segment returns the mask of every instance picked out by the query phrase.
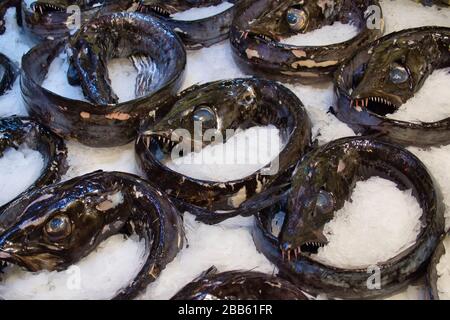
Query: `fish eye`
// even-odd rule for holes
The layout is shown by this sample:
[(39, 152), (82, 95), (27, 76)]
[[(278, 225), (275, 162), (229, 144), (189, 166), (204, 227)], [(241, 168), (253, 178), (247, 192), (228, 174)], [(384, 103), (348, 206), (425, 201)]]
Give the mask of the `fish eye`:
[(394, 64), (396, 65), (392, 66), (389, 74), (390, 81), (395, 84), (401, 84), (406, 82), (409, 78), (409, 73), (407, 69), (403, 66), (399, 64)]
[(334, 198), (332, 194), (324, 190), (320, 190), (320, 191), (316, 200), (316, 211), (321, 214), (324, 214), (332, 212), (334, 210), (335, 204)]
[(213, 110), (210, 107), (206, 106), (199, 106), (194, 112), (192, 117), (194, 122), (195, 121), (200, 121), (205, 125), (214, 125), (215, 123), (215, 114)]
[(291, 8), (287, 11), (286, 16), (286, 20), (292, 30), (297, 31), (299, 31), (305, 29), (307, 22), (308, 16), (305, 10), (300, 9), (296, 8)]
[(47, 223), (45, 227), (45, 231), (48, 236), (50, 240), (55, 241), (61, 240), (65, 238), (69, 235), (71, 234), (72, 228), (70, 220), (67, 215), (56, 215), (49, 221)]

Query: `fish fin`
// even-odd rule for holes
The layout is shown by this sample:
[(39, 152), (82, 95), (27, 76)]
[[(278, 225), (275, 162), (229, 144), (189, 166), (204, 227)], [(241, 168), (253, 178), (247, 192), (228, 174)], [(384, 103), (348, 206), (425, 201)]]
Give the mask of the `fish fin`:
[(156, 65), (150, 57), (145, 55), (133, 55), (129, 57), (134, 66), (137, 72), (136, 82), (135, 87), (135, 94), (136, 98), (147, 95), (148, 93), (152, 91), (152, 82), (154, 79), (154, 75), (156, 71)]
[(218, 272), (218, 270), (216, 266), (212, 265), (211, 267), (201, 273), (195, 280), (198, 280), (202, 278), (217, 274)]

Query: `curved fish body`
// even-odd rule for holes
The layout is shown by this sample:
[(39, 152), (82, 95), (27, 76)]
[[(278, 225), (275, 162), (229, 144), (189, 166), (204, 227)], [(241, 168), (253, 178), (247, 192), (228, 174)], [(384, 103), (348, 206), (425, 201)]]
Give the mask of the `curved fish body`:
[(20, 0), (2, 0), (0, 4), (0, 35), (1, 35), (5, 32), (6, 28), (6, 22), (4, 18), (6, 11), (10, 8), (14, 7), (16, 8), (18, 25), (21, 25), (20, 6)]
[(185, 52), (181, 46), (171, 47), (177, 44), (177, 37), (153, 18), (141, 14), (131, 13), (118, 13), (110, 15), (104, 15), (86, 24), (70, 39), (69, 44), (70, 57), (69, 82), (74, 83), (80, 82), (85, 96), (93, 102), (101, 105), (118, 104), (118, 98), (112, 90), (107, 68), (108, 61), (115, 58), (130, 58), (134, 61), (142, 61), (143, 67), (136, 81), (136, 92), (137, 96), (147, 95), (157, 91), (167, 84), (172, 78), (177, 77), (186, 64)]
[(14, 117), (0, 118), (0, 157), (9, 148), (18, 149), (21, 145), (25, 145), (32, 149), (37, 151), (43, 156), (44, 164), (42, 171), (38, 179), (26, 190), (20, 195), (6, 204), (0, 205), (0, 216), (7, 206), (10, 203), (33, 190), (40, 188), (58, 181), (62, 175), (66, 172), (67, 168), (66, 158), (67, 156), (67, 150), (64, 141), (60, 138), (52, 133), (46, 128), (29, 118), (12, 116)]
[[(136, 143), (137, 161), (148, 177), (158, 177), (157, 185), (172, 197), (182, 210), (188, 211), (196, 215), (198, 220), (207, 223), (217, 223), (233, 216), (250, 214), (274, 202), (288, 189), (290, 175), (297, 162), (310, 146), (311, 132), (310, 120), (300, 100), (289, 90), (276, 82), (254, 78), (214, 82), (192, 87), (181, 93), (169, 112), (163, 119), (154, 126), (149, 128), (144, 124)], [(254, 126), (267, 126), (272, 124), (280, 130), (280, 137), (284, 147), (275, 161), (254, 173), (242, 179), (225, 182), (217, 182), (201, 180), (186, 176), (170, 169), (163, 163), (186, 150), (184, 155), (192, 150), (196, 151), (211, 143), (212, 138), (205, 138), (213, 132), (214, 138), (221, 137), (220, 142), (230, 138), (229, 134), (230, 130), (247, 129)], [(195, 122), (201, 123), (201, 134), (195, 134)], [(183, 135), (180, 142), (180, 130), (188, 134)]]
[(19, 69), (14, 62), (11, 61), (8, 57), (1, 53), (0, 54), (0, 96), (4, 94), (7, 90), (11, 89), (16, 79), (19, 72)]
[(41, 270), (64, 270), (90, 253), (104, 240), (115, 234), (122, 233), (126, 235), (136, 234), (140, 240), (145, 242), (146, 254), (141, 269), (129, 285), (115, 294), (114, 299), (129, 299), (134, 297), (150, 283), (156, 279), (161, 271), (172, 260), (183, 245), (183, 232), (181, 219), (177, 211), (171, 203), (163, 194), (138, 177), (127, 173), (97, 171), (62, 183), (53, 185), (27, 193), (9, 205), (0, 217), (0, 260), (19, 265), (29, 271), (34, 272)]
[[(372, 298), (390, 294), (402, 288), (425, 272), (432, 254), (444, 230), (444, 206), (439, 188), (421, 161), (408, 151), (396, 145), (364, 137), (353, 137), (336, 140), (307, 154), (295, 170), (292, 181), (292, 188), (287, 198), (259, 214), (256, 227), (253, 235), (256, 246), (262, 252), (280, 269), (280, 276), (285, 277), (307, 292), (314, 294), (324, 293), (333, 298)], [(367, 287), (368, 269), (364, 267), (352, 269), (337, 268), (317, 262), (312, 255), (321, 247), (327, 245), (327, 239), (323, 232), (323, 228), (350, 197), (356, 181), (366, 180), (372, 176), (378, 176), (395, 182), (400, 190), (411, 190), (423, 211), (421, 218), (422, 229), (413, 245), (387, 261), (380, 262), (376, 265), (380, 270), (380, 289), (373, 290)], [(273, 232), (272, 223), (280, 211), (286, 212), (279, 235)]]
[(334, 112), (339, 119), (346, 123), (359, 133), (366, 134), (374, 134), (390, 141), (406, 145), (429, 146), (450, 144), (450, 117), (436, 122), (412, 122), (390, 119), (385, 116), (394, 112), (419, 91), (430, 74), (437, 69), (450, 67), (450, 28), (440, 27), (421, 27), (409, 29), (390, 34), (359, 50), (353, 58), (341, 65), (335, 75), (335, 82), (337, 87), (338, 105), (334, 108)]
[(39, 39), (47, 39), (51, 40), (56, 39), (70, 35), (80, 27), (77, 23), (83, 24), (103, 13), (109, 13), (133, 10), (137, 8), (138, 0), (95, 0), (91, 1), (79, 0), (35, 0), (37, 1), (22, 0), (21, 5), (23, 24), (25, 31)]
[[(177, 35), (155, 18), (132, 13), (120, 13), (103, 16), (87, 25), (72, 39), (72, 66), (68, 73), (68, 78), (74, 83), (80, 83), (87, 97), (96, 102), (74, 100), (63, 97), (49, 91), (41, 86), (52, 62), (65, 48), (67, 44), (65, 39), (44, 42), (30, 50), (22, 59), (21, 90), (29, 113), (64, 138), (74, 139), (86, 145), (94, 147), (109, 147), (123, 145), (135, 139), (140, 119), (145, 116), (156, 121), (167, 112), (166, 104), (173, 99), (182, 83), (186, 57), (184, 46)], [(107, 61), (112, 58), (126, 56), (134, 61), (138, 72), (135, 88), (137, 97), (133, 100), (117, 103), (117, 97), (113, 93), (107, 71)]]
[(171, 17), (172, 14), (194, 8), (206, 7), (220, 4), (226, 1), (228, 2), (235, 3), (235, 0), (202, 0), (198, 1), (186, 0), (173, 0), (169, 1), (161, 0), (143, 0), (140, 5), (138, 11), (155, 15), (174, 30), (181, 38), (188, 49), (199, 49), (203, 47), (207, 47), (224, 40), (228, 38), (231, 24), (234, 17), (235, 10), (234, 6), (212, 16), (196, 20), (178, 20)]
[[(299, 81), (307, 83), (316, 82), (330, 78), (340, 63), (351, 57), (358, 48), (373, 41), (383, 33), (384, 22), (381, 10), (377, 0), (362, 0), (356, 1), (344, 0), (312, 1), (284, 0), (280, 1), (262, 0), (243, 0), (238, 5), (230, 33), (230, 39), (236, 60), (246, 69), (282, 80)], [(347, 41), (340, 43), (322, 46), (297, 46), (280, 43), (280, 40), (296, 34), (306, 33), (331, 24), (338, 21), (346, 24), (351, 23), (359, 29), (358, 35)]]
[(308, 300), (304, 293), (291, 283), (285, 280), (272, 275), (259, 272), (245, 271), (230, 271), (221, 273), (217, 273), (216, 267), (211, 267), (194, 280), (181, 289), (176, 295), (172, 297), (172, 300)]
[(449, 240), (450, 234), (448, 233), (444, 235), (436, 248), (435, 252), (433, 254), (430, 264), (429, 263), (426, 279), (428, 297), (432, 300), (440, 300), (439, 292), (437, 283), (439, 277), (437, 267), (440, 261), (444, 254), (448, 254), (447, 249), (444, 242), (448, 242)]

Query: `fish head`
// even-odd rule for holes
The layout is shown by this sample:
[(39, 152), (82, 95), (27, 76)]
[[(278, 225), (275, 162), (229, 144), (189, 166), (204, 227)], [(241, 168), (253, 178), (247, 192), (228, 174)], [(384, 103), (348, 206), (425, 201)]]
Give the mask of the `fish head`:
[(258, 90), (255, 85), (251, 80), (239, 79), (228, 81), (220, 81), (200, 86), (194, 86), (181, 93), (179, 97), (168, 114), (150, 130), (144, 133), (155, 137), (166, 144), (172, 144), (180, 142), (185, 143), (194, 147), (199, 145), (203, 146), (213, 143), (223, 143), (228, 135), (226, 130), (235, 129), (243, 124), (251, 123), (253, 114), (257, 111), (257, 100)]
[[(29, 204), (20, 215), (19, 219), (2, 232), (0, 238), (0, 260), (15, 264), (33, 272), (41, 270), (63, 270), (94, 250), (98, 243), (105, 239), (122, 227), (124, 223), (122, 217), (125, 213), (121, 204), (122, 199), (120, 193), (100, 194), (96, 190), (90, 194), (89, 187), (85, 186), (89, 189), (76, 189), (72, 191), (68, 189), (58, 194), (43, 194)], [(9, 207), (5, 212), (6, 216), (0, 222), (4, 226), (16, 215), (12, 215)], [(75, 196), (78, 191), (84, 194), (80, 197)]]
[(330, 24), (335, 21), (338, 11), (337, 1), (331, 0), (314, 1), (310, 0), (284, 0), (282, 1), (268, 1), (266, 8), (261, 13), (258, 17), (249, 24), (249, 33), (260, 35), (263, 38), (273, 39), (279, 41), (280, 39), (301, 33), (306, 33)]
[(355, 152), (348, 150), (344, 153), (340, 153), (333, 151), (326, 150), (318, 156), (313, 154), (298, 165), (294, 172), (292, 182), (292, 188), (289, 195), (287, 213), (279, 237), (280, 248), (283, 252), (310, 253), (317, 253), (318, 249), (329, 243), (324, 233), (324, 226), (333, 219), (335, 213), (343, 204), (350, 190), (348, 186), (354, 178), (358, 165), (358, 158)]
[(370, 55), (369, 59), (366, 63), (360, 64), (353, 76), (353, 89), (351, 94), (351, 98), (354, 106), (365, 107), (370, 111), (384, 116), (384, 115), (395, 112), (398, 108), (413, 96), (422, 86), (427, 77), (432, 73), (435, 68), (434, 62), (439, 60), (440, 52), (439, 46), (430, 34), (426, 35), (422, 34), (421, 37), (408, 36), (399, 38), (394, 37), (389, 40), (380, 42), (380, 44), (369, 48)]

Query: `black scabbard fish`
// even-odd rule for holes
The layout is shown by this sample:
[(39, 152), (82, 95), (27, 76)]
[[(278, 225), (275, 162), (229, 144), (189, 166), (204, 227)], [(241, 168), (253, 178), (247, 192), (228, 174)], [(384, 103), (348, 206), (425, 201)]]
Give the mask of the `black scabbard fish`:
[[(340, 63), (351, 57), (358, 48), (376, 39), (384, 32), (384, 22), (382, 12), (377, 0), (362, 0), (358, 1), (342, 0), (284, 0), (280, 1), (264, 0), (245, 0), (238, 4), (230, 33), (230, 39), (236, 60), (245, 68), (258, 73), (284, 80), (294, 81), (298, 80), (306, 83), (315, 82), (330, 78)], [(309, 32), (331, 24), (338, 21), (346, 24), (351, 23), (359, 29), (358, 35), (345, 42), (321, 46), (299, 46), (284, 44), (279, 40), (296, 34)]]
[[(444, 231), (444, 206), (440, 189), (421, 161), (411, 153), (399, 146), (367, 137), (353, 137), (339, 139), (308, 153), (295, 170), (292, 181), (292, 188), (287, 198), (259, 213), (253, 234), (253, 238), (258, 249), (279, 268), (280, 276), (287, 278), (306, 292), (313, 294), (325, 293), (328, 297), (354, 299), (379, 297), (393, 293), (407, 285), (425, 272), (431, 257)], [(312, 255), (329, 242), (323, 232), (324, 225), (333, 219), (334, 215), (351, 196), (352, 191), (357, 181), (365, 180), (375, 175), (393, 181), (402, 190), (411, 190), (423, 211), (421, 218), (422, 228), (414, 244), (390, 259), (376, 264), (380, 277), (379, 289), (367, 286), (371, 274), (367, 266), (351, 269), (339, 268), (316, 261)], [(280, 211), (286, 213), (280, 229), (277, 234), (274, 222), (279, 218)]]
[[(186, 53), (182, 42), (174, 32), (154, 17), (136, 13), (117, 13), (109, 15), (104, 15), (85, 24), (71, 39), (69, 45), (65, 39), (44, 42), (30, 50), (22, 59), (21, 90), (29, 113), (63, 137), (77, 140), (86, 145), (94, 147), (108, 147), (126, 144), (136, 137), (140, 119), (145, 116), (154, 120), (168, 112), (164, 107), (176, 94), (182, 82), (186, 59)], [(41, 87), (51, 63), (66, 47), (72, 53), (68, 73), (68, 82), (75, 85), (80, 84), (88, 101), (75, 100), (63, 97)], [(108, 60), (121, 57), (132, 59), (138, 73), (134, 90), (137, 98), (120, 103), (112, 89), (107, 69)]]
[(184, 11), (193, 8), (207, 7), (219, 4), (225, 2), (229, 2), (234, 4), (237, 0), (142, 0), (139, 7), (138, 11), (155, 15), (179, 34), (188, 49), (199, 49), (204, 47), (208, 47), (212, 45), (228, 38), (230, 26), (234, 16), (235, 9), (234, 5), (227, 9), (221, 12), (211, 16), (196, 20), (180, 20), (170, 17), (175, 13)]
[(52, 40), (67, 36), (74, 32), (83, 24), (94, 18), (101, 13), (110, 13), (119, 12), (137, 9), (138, 0), (42, 0), (30, 1), (21, 0), (21, 7), (24, 31), (41, 40), (48, 39)]
[[(182, 209), (196, 215), (198, 220), (207, 223), (217, 223), (233, 216), (251, 214), (272, 203), (288, 189), (290, 175), (296, 164), (310, 145), (311, 133), (311, 123), (301, 101), (287, 88), (275, 82), (256, 78), (248, 78), (214, 82), (192, 87), (179, 94), (178, 98), (167, 115), (153, 127), (149, 128), (144, 124), (136, 143), (137, 161), (149, 178), (158, 177), (155, 183), (173, 198), (174, 202)], [(244, 178), (232, 181), (218, 182), (195, 179), (174, 171), (166, 166), (165, 161), (172, 159), (174, 154), (184, 152), (187, 143), (188, 151), (211, 144), (212, 138), (207, 136), (212, 131), (224, 139), (229, 139), (227, 131), (272, 125), (279, 129), (281, 140), (284, 146), (276, 160), (254, 173)], [(201, 134), (195, 134), (195, 122), (202, 124)], [(179, 142), (180, 129), (188, 133), (189, 137), (181, 136), (183, 142)]]
[(253, 271), (230, 271), (218, 273), (216, 267), (212, 267), (184, 287), (175, 295), (170, 299), (175, 300), (306, 300), (308, 299), (304, 293), (290, 282), (272, 275)]
[[(411, 98), (419, 91), (430, 74), (437, 69), (450, 67), (450, 28), (440, 27), (420, 27), (396, 32), (379, 39), (356, 53), (354, 57), (341, 65), (335, 75), (336, 90), (338, 97), (338, 104), (334, 108), (334, 112), (339, 119), (347, 124), (358, 133), (367, 134), (376, 134), (384, 139), (404, 145), (429, 146), (437, 146), (450, 143), (450, 117), (436, 122), (412, 122), (390, 119), (385, 115), (393, 113), (403, 104)], [(432, 100), (427, 107), (432, 112)]]
[(445, 244), (446, 241), (448, 243), (450, 235), (448, 232), (447, 234), (443, 236), (435, 251), (433, 255), (430, 263), (428, 269), (426, 280), (428, 297), (432, 300), (440, 300), (438, 285), (437, 283), (439, 278), (437, 267), (440, 261), (443, 256), (448, 254)]
[(0, 218), (0, 260), (20, 266), (31, 272), (42, 270), (57, 271), (65, 270), (93, 251), (103, 241), (113, 235), (121, 233), (127, 236), (135, 234), (145, 242), (145, 256), (141, 267), (135, 278), (130, 281), (129, 285), (114, 294), (113, 299), (132, 299), (154, 281), (165, 267), (176, 255), (183, 245), (183, 231), (181, 219), (178, 212), (165, 195), (138, 177), (127, 173), (98, 171), (58, 184), (52, 185), (26, 194), (9, 205)]
[[(67, 150), (64, 141), (60, 138), (52, 133), (46, 128), (29, 118), (12, 116), (14, 117), (0, 118), (0, 157), (9, 148), (18, 149), (21, 145), (25, 145), (31, 149), (38, 151), (43, 157), (44, 165), (41, 173), (36, 181), (26, 190), (14, 199), (17, 199), (35, 189), (41, 188), (52, 183), (57, 182), (67, 169), (66, 156), (67, 158)], [(14, 200), (0, 206), (0, 216), (8, 204)]]
[(10, 89), (11, 89), (19, 73), (19, 69), (15, 63), (11, 61), (8, 57), (1, 53), (0, 54), (0, 96)]

